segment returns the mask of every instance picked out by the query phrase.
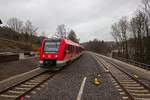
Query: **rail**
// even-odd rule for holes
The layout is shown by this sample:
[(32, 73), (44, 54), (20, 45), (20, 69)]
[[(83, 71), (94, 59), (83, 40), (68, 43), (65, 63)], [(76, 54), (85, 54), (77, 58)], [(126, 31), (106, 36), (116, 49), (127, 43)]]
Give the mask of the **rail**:
[[(122, 98), (125, 98), (129, 100), (150, 100), (150, 87), (145, 84), (147, 83), (144, 83), (139, 80), (127, 72), (125, 71), (116, 64), (115, 65), (112, 61), (108, 60), (103, 57), (100, 57), (104, 59), (104, 60), (99, 61), (101, 62), (103, 66), (107, 66), (108, 70), (109, 68), (110, 75), (114, 78), (112, 79), (111, 79), (116, 87), (122, 89), (120, 93), (120, 94), (124, 92), (126, 93), (122, 95)], [(120, 75), (119, 77), (117, 76)], [(112, 70), (113, 69), (115, 70)]]
[(139, 67), (147, 70), (150, 70), (150, 65), (144, 63), (138, 62), (133, 60), (120, 57), (112, 57), (117, 59), (128, 63)]

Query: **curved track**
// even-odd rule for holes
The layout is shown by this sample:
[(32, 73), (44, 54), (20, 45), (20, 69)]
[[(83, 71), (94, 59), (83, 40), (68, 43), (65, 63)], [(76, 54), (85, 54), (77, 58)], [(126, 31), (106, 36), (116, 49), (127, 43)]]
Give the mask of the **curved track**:
[(130, 75), (129, 73), (125, 71), (117, 65), (110, 61), (100, 56), (98, 56), (96, 55), (98, 60), (99, 60), (101, 65), (104, 67), (105, 67), (105, 69), (109, 70), (109, 72), (112, 77), (112, 79), (111, 77), (113, 83), (118, 90), (124, 100), (126, 99), (127, 100), (150, 100), (150, 87), (142, 82), (138, 80), (139, 79), (134, 76)]

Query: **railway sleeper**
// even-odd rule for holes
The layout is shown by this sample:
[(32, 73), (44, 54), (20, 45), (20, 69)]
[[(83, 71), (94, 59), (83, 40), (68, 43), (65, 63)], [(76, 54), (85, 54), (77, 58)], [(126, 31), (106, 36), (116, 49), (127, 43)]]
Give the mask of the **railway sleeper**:
[(141, 90), (142, 89), (143, 91), (144, 87), (139, 86), (141, 87), (133, 87), (125, 86), (126, 89), (134, 89)]
[(12, 90), (7, 91), (10, 93), (22, 94), (26, 92), (24, 91), (20, 91)]
[(138, 100), (150, 100), (150, 98), (146, 98), (140, 97), (136, 97), (133, 99)]
[(30, 85), (22, 84), (21, 87), (27, 87), (31, 88), (37, 86), (35, 85)]
[(136, 90), (132, 89), (128, 89), (129, 92), (138, 93), (149, 93), (149, 91), (144, 89), (139, 91), (140, 90), (134, 89)]
[(150, 100), (150, 93), (130, 93), (134, 96), (145, 97), (149, 97)]
[(121, 84), (126, 87), (126, 86), (129, 87), (138, 87), (142, 85), (139, 84)]
[(27, 82), (23, 84), (30, 85), (37, 85), (39, 83), (37, 82)]
[(120, 81), (121, 84), (137, 84), (137, 82), (133, 81), (134, 82), (124, 81)]

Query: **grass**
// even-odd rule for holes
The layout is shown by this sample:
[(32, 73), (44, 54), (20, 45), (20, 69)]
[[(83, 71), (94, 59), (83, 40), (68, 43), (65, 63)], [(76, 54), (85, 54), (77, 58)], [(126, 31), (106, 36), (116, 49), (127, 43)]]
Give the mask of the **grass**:
[(1, 39), (0, 37), (0, 51), (4, 51), (17, 50), (21, 50), (28, 51), (32, 50), (36, 51), (38, 48), (38, 46), (34, 44), (30, 45), (32, 44), (17, 41), (5, 39)]

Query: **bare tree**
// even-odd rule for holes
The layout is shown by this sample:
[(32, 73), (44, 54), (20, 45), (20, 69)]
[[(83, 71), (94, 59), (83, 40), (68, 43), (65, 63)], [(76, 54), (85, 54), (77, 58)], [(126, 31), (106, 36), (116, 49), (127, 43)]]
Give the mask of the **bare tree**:
[(144, 37), (145, 35), (144, 40), (144, 44), (145, 54), (144, 58), (146, 62), (146, 63), (150, 63), (147, 59), (150, 59), (150, 45), (149, 47), (150, 43), (150, 0), (143, 0), (142, 3), (143, 3), (143, 7), (144, 21), (144, 33), (145, 31)]
[(145, 19), (145, 14), (141, 11), (139, 10), (137, 13), (136, 17), (137, 23), (137, 35), (138, 39), (137, 37), (138, 41), (138, 45), (139, 55), (139, 60), (140, 62), (144, 62), (144, 43), (145, 29), (144, 27), (145, 23), (144, 25)]
[(128, 25), (127, 18), (126, 17), (122, 17), (119, 22), (119, 26), (120, 32), (122, 38), (123, 52), (126, 58), (128, 58), (128, 41), (127, 43), (128, 39), (128, 35), (127, 37), (128, 33), (127, 35)]
[(138, 58), (137, 53), (138, 53), (137, 50), (138, 44), (137, 37), (138, 39), (137, 30), (137, 22), (136, 17), (134, 17), (130, 20), (130, 24), (129, 27), (130, 25), (130, 30), (131, 38), (133, 38), (133, 39), (130, 44), (130, 47), (129, 48), (131, 52), (130, 51), (130, 55), (133, 56), (130, 58), (134, 58), (132, 59), (137, 60), (137, 56)]
[(29, 20), (28, 19), (25, 23), (24, 27), (23, 28), (23, 32), (29, 34), (30, 36), (34, 34), (34, 32), (36, 32), (38, 28), (36, 28), (33, 26), (31, 21)]
[(34, 34), (37, 30), (39, 28), (36, 28), (33, 26), (31, 21), (29, 20), (27, 20), (24, 25), (22, 31), (23, 29), (23, 33), (25, 33), (26, 40), (28, 40), (32, 45), (32, 39)]
[(128, 39), (127, 35), (128, 23), (126, 17), (122, 17), (119, 21), (118, 23), (114, 23), (111, 28), (112, 30), (111, 34), (114, 38), (119, 47), (119, 52), (121, 48), (121, 52), (122, 51), (124, 56), (127, 58), (128, 58), (128, 42), (127, 44)]
[(119, 27), (118, 23), (114, 23), (111, 27), (112, 31), (111, 34), (115, 40), (117, 44), (117, 48), (120, 53), (122, 50), (123, 45), (122, 42), (123, 41), (122, 36), (121, 36)]
[[(149, 62), (150, 56), (150, 0), (143, 0), (142, 3), (142, 8), (138, 9), (134, 16), (133, 16), (129, 22), (129, 25), (127, 19), (124, 17), (119, 20), (120, 21), (112, 25), (111, 30), (112, 28), (112, 32), (111, 33), (114, 38), (116, 42), (120, 42), (117, 44), (121, 44), (120, 46), (125, 52), (126, 57), (128, 57), (127, 53), (128, 54), (129, 54), (131, 59), (133, 59), (140, 62), (144, 62), (150, 64), (150, 60)], [(129, 34), (130, 32), (130, 36)]]
[(14, 17), (15, 18), (11, 18), (7, 21), (7, 25), (13, 30), (19, 33), (20, 33), (22, 29), (23, 23), (22, 21)]
[(114, 23), (111, 27), (112, 30), (111, 34), (115, 40), (118, 45), (119, 45), (120, 40), (119, 36), (120, 38), (119, 34), (120, 36), (120, 32), (119, 32), (117, 23)]
[(56, 31), (57, 29), (57, 35), (55, 36), (60, 37), (66, 38), (66, 28), (65, 24), (60, 24), (62, 25), (58, 25)]
[(150, 36), (149, 30), (150, 26), (150, 1), (148, 0), (143, 0), (143, 2), (142, 2), (144, 6), (143, 9), (143, 13), (145, 18), (144, 22), (145, 26), (144, 24), (145, 32), (147, 34), (145, 34), (147, 37)]

